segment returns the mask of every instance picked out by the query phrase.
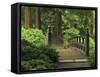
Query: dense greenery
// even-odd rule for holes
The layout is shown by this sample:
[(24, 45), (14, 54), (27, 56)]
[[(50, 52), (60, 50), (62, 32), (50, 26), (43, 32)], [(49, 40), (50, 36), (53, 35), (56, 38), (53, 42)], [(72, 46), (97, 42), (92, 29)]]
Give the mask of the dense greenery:
[(68, 40), (73, 37), (76, 36), (78, 36), (80, 32), (78, 32), (80, 31), (75, 28), (70, 28), (65, 30), (64, 29), (63, 34), (64, 46), (65, 49), (67, 45), (68, 47), (68, 43), (69, 41)]
[[(22, 47), (22, 55), (25, 55), (21, 57), (23, 58), (21, 59), (26, 60), (35, 59), (40, 58), (38, 59), (44, 58), (46, 61), (49, 57), (49, 59), (53, 62), (58, 62), (58, 56), (56, 51), (57, 50), (47, 45), (36, 47), (38, 46), (32, 45), (33, 44), (26, 42), (28, 41), (22, 40), (22, 45), (21, 43)], [(46, 57), (47, 56), (48, 57), (47, 59)], [(37, 58), (37, 56), (38, 56), (38, 57)], [(45, 56), (45, 55), (46, 55), (46, 56)]]
[[(53, 42), (57, 42), (60, 41), (64, 43), (56, 43), (59, 44), (63, 44), (65, 49), (67, 47), (69, 43), (69, 39), (74, 36), (79, 36), (86, 37), (86, 32), (88, 29), (89, 33), (89, 55), (88, 59), (90, 64), (93, 65), (95, 64), (95, 25), (95, 12), (94, 10), (80, 9), (73, 9), (57, 8), (41, 7), (27, 7), (23, 6), (21, 10), (21, 26), (22, 24), (21, 31), (22, 31), (21, 34), (21, 61), (22, 70), (34, 70), (49, 69), (53, 69), (55, 68), (58, 61), (58, 54), (53, 46), (48, 45), (48, 33), (51, 32), (51, 38)], [(50, 32), (48, 28), (52, 29), (51, 30)], [(55, 38), (56, 40), (56, 41), (54, 40)]]
[(23, 40), (24, 39), (30, 43), (31, 43), (37, 46), (44, 45), (48, 44), (47, 43), (47, 38), (43, 33), (42, 31), (36, 28), (27, 28), (29, 29), (22, 27), (22, 29), (21, 36), (22, 34), (21, 39)]
[(54, 63), (47, 62), (41, 59), (34, 59), (27, 61), (23, 61), (21, 62), (22, 68), (22, 70), (37, 70), (50, 69), (54, 69), (55, 65)]
[(89, 52), (90, 50), (89, 55), (89, 63), (93, 66), (95, 63), (95, 41), (91, 38), (88, 40), (90, 41)]
[(31, 43), (24, 39), (22, 39), (21, 42), (21, 59), (22, 61), (21, 62), (22, 70), (35, 70), (48, 69), (52, 69), (56, 67), (56, 63), (58, 62), (58, 55), (56, 54), (58, 54), (55, 49), (46, 45), (43, 45), (39, 46), (41, 45), (38, 46)]

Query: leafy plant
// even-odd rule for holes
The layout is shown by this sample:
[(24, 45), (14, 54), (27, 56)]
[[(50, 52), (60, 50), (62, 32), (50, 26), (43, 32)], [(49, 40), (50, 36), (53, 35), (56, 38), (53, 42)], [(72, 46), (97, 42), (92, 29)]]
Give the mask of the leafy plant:
[[(63, 32), (65, 36), (68, 35), (71, 37), (79, 35), (80, 31), (79, 33), (79, 29), (78, 31), (77, 29), (73, 27), (74, 28), (70, 28), (63, 31)], [(66, 38), (67, 38), (67, 37), (66, 36)]]
[(26, 71), (29, 66), (29, 69), (27, 70), (34, 69), (50, 69), (55, 68), (56, 64), (58, 61), (58, 54), (55, 49), (47, 45), (38, 46), (32, 45), (34, 44), (29, 43), (25, 40), (20, 40), (22, 41), (21, 44), (21, 48), (22, 46), (21, 51), (21, 59), (22, 63), (21, 66), (22, 64), (22, 69), (26, 69)]
[(30, 61), (21, 61), (21, 70), (25, 70), (23, 71), (27, 70), (31, 70), (32, 68), (32, 64), (31, 66)]
[(45, 61), (41, 59), (34, 59), (27, 61), (23, 61), (22, 60), (21, 65), (23, 69), (21, 70), (41, 70), (48, 69), (52, 69), (56, 66), (55, 65), (54, 63), (50, 63)]
[[(34, 45), (30, 45), (30, 43), (29, 44), (27, 44), (27, 46), (25, 46), (24, 44), (25, 44), (25, 40), (21, 40), (24, 41), (24, 43), (22, 43), (22, 48), (21, 51), (22, 51), (22, 58), (23, 60), (37, 59), (38, 58), (38, 59), (41, 59), (41, 58), (45, 60), (47, 60), (50, 59), (52, 62), (58, 62), (58, 53), (56, 52), (56, 49), (53, 48), (47, 45), (44, 45), (44, 46), (39, 46), (38, 48), (37, 46)], [(27, 43), (27, 41), (26, 42)], [(24, 46), (23, 45), (24, 45)], [(38, 56), (38, 57), (37, 57)]]
[(95, 43), (93, 39), (91, 38), (88, 40), (90, 41), (89, 46), (90, 44), (89, 49), (89, 63), (92, 65), (96, 64), (95, 63)]
[(74, 28), (70, 28), (63, 31), (64, 36), (63, 34), (64, 42), (64, 47), (65, 49), (68, 44), (68, 39), (69, 39), (74, 36), (78, 36), (80, 32), (79, 33), (79, 29), (78, 31), (77, 29), (73, 27)]
[(43, 45), (47, 44), (47, 38), (42, 32), (42, 31), (36, 28), (27, 28), (27, 29), (23, 27), (22, 28), (21, 37), (22, 41), (24, 39), (30, 43), (37, 46)]
[(55, 48), (54, 50), (54, 48), (49, 46), (49, 45), (45, 46), (41, 46), (40, 48), (41, 52), (42, 53), (48, 56), (51, 61), (55, 63), (58, 62), (58, 51), (57, 53)]

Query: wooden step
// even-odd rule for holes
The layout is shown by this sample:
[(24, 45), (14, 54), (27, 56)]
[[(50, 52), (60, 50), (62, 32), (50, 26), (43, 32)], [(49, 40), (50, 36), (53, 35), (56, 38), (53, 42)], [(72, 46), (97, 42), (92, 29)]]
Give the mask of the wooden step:
[(88, 59), (70, 59), (68, 60), (60, 60), (58, 61), (62, 63), (65, 62), (88, 62)]
[(90, 67), (90, 64), (87, 62), (60, 62), (58, 65), (58, 69), (63, 68), (77, 68), (86, 67)]

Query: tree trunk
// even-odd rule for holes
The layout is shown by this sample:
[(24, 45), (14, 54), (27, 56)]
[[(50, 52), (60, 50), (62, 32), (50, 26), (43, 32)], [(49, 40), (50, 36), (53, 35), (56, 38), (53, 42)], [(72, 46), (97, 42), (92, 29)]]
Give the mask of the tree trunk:
[(63, 42), (61, 38), (62, 34), (61, 27), (61, 14), (58, 10), (56, 16), (56, 17), (55, 21), (56, 19), (54, 34), (53, 32), (52, 39), (52, 43), (56, 44), (57, 45), (61, 45)]
[(31, 8), (29, 7), (25, 7), (25, 26), (26, 28), (31, 27), (32, 27), (32, 21)]
[(55, 32), (57, 36), (61, 36), (61, 13), (59, 12), (57, 12), (56, 19)]
[(36, 8), (36, 12), (35, 16), (36, 14), (35, 24), (36, 28), (40, 29), (41, 28), (41, 24), (40, 15), (40, 8)]

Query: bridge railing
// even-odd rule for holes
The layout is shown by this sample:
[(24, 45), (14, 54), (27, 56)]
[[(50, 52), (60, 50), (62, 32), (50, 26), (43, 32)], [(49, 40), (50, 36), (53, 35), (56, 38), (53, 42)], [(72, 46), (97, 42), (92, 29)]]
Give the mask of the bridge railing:
[(84, 52), (86, 56), (89, 56), (89, 33), (87, 29), (85, 36), (84, 37), (80, 35), (81, 36), (73, 36), (73, 37), (69, 39), (69, 46), (71, 46), (76, 47), (80, 49)]

